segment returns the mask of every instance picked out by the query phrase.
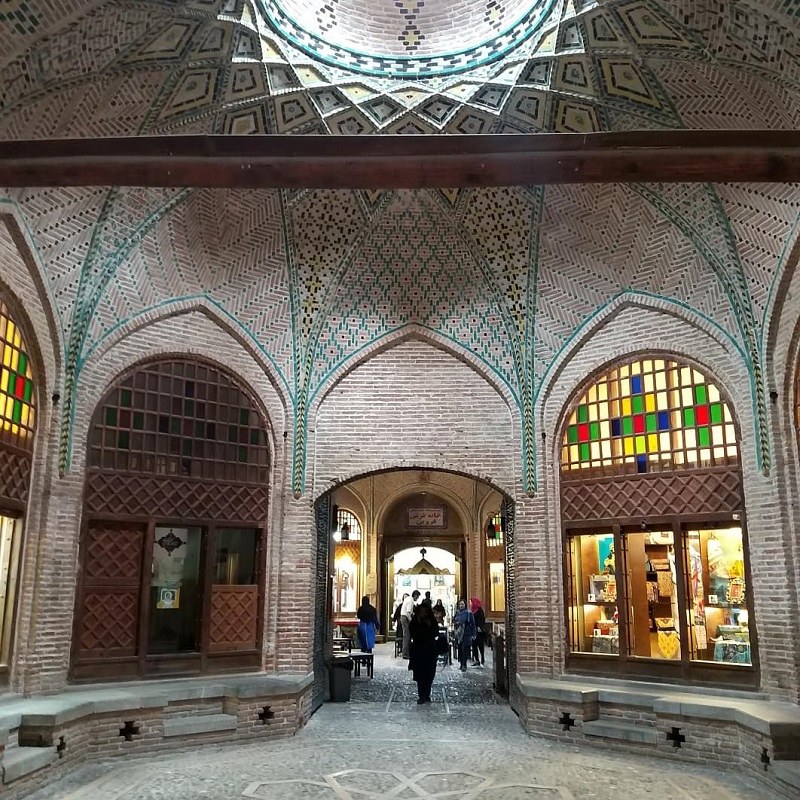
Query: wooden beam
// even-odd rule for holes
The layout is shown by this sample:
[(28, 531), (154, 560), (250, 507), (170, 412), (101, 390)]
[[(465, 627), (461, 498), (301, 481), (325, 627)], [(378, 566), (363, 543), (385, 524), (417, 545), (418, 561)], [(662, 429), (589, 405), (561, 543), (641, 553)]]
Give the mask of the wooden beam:
[(636, 132), (583, 134), (387, 136), (171, 136), (0, 142), (0, 186), (121, 186), (372, 189), (533, 185), (557, 183), (676, 182), (800, 182), (800, 131), (640, 131)]

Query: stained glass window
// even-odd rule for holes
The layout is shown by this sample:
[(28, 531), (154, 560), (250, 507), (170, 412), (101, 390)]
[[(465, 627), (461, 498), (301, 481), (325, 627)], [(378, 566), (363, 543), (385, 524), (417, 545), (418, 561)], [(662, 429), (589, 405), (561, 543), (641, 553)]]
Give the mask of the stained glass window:
[(505, 523), (500, 512), (496, 512), (488, 521), (486, 531), (486, 546), (491, 547), (503, 545), (504, 540), (504, 535)]
[(339, 540), (344, 541), (350, 540), (357, 541), (361, 539), (361, 531), (359, 522), (356, 516), (350, 511), (346, 509), (337, 509), (337, 528), (335, 534), (338, 534)]
[(90, 436), (89, 460), (91, 466), (117, 470), (260, 483), (268, 481), (270, 458), (265, 424), (251, 397), (224, 372), (209, 364), (175, 360), (144, 364), (119, 382), (106, 396), (94, 414)]
[(718, 389), (693, 367), (662, 359), (643, 359), (614, 368), (597, 380), (572, 408), (562, 438), (562, 471), (590, 468), (611, 472), (646, 472), (732, 464), (739, 460), (735, 428), (731, 414)]
[(28, 352), (19, 329), (11, 317), (5, 304), (0, 301), (0, 441), (28, 448), (32, 447), (32, 436), (35, 421), (33, 377)]

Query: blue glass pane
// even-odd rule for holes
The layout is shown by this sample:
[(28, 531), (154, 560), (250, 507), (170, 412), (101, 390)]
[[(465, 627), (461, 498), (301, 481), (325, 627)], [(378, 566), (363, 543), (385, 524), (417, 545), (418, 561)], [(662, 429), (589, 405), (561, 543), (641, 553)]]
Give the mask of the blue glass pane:
[(631, 377), (631, 390), (632, 394), (640, 394), (642, 391), (642, 379), (640, 375), (635, 375)]
[(639, 473), (643, 473), (647, 472), (647, 455), (639, 455), (636, 457), (637, 471)]
[(620, 417), (615, 419), (611, 419), (611, 436), (621, 436), (621, 421)]
[(665, 411), (658, 411), (658, 430), (660, 431), (669, 429), (669, 412)]

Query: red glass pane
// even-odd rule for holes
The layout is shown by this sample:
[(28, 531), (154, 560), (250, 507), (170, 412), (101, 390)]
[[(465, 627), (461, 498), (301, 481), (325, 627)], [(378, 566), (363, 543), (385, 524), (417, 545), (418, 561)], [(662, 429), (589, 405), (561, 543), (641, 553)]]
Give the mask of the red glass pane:
[(699, 405), (695, 407), (696, 425), (707, 425), (709, 422), (709, 409), (708, 405)]
[(645, 414), (638, 414), (633, 417), (634, 433), (640, 434), (645, 432)]
[(15, 380), (14, 391), (13, 393), (16, 398), (22, 399), (24, 395), (25, 384), (25, 380), (23, 376), (17, 375)]
[(589, 425), (585, 423), (578, 425), (578, 438), (580, 442), (584, 442), (589, 440)]

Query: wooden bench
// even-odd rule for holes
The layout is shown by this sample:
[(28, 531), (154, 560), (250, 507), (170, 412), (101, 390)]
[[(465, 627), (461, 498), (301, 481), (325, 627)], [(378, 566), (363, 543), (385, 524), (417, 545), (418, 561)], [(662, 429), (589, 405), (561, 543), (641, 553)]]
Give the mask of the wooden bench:
[(351, 655), (353, 662), (353, 676), (358, 678), (361, 674), (361, 669), (362, 665), (366, 667), (366, 674), (368, 678), (374, 678), (374, 655), (371, 653), (356, 653)]

